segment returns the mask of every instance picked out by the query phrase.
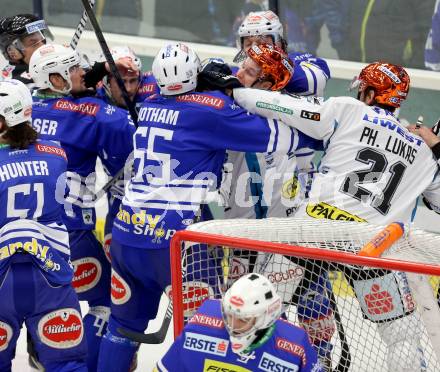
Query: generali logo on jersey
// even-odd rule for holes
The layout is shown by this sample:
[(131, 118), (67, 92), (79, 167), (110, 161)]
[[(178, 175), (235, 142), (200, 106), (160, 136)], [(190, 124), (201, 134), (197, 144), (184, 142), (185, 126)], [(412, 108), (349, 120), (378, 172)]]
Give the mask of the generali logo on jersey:
[(73, 261), (72, 263), (74, 267), (74, 276), (72, 281), (72, 285), (77, 293), (81, 293), (86, 291), (96, 286), (99, 281), (101, 277), (102, 270), (100, 262), (96, 259), (92, 257), (85, 257), (78, 260)]
[(306, 366), (306, 356), (304, 348), (301, 346), (285, 339), (283, 338), (278, 337), (275, 342), (276, 346), (276, 348), (283, 350), (295, 356), (299, 357), (302, 361), (302, 365)]
[(225, 106), (225, 101), (223, 99), (216, 97), (208, 95), (200, 94), (188, 94), (186, 95), (178, 96), (175, 101), (182, 102), (190, 102), (199, 104), (212, 107), (217, 109), (221, 109)]
[(1, 351), (5, 350), (8, 346), (13, 334), (12, 329), (7, 323), (3, 322), (0, 321), (0, 351)]
[(120, 305), (126, 303), (131, 297), (131, 289), (125, 281), (116, 271), (112, 270), (111, 283), (111, 299), (113, 304)]
[(40, 144), (36, 144), (36, 146), (35, 147), (38, 152), (41, 152), (53, 154), (60, 156), (67, 160), (67, 157), (65, 151), (61, 148), (54, 146), (44, 145)]
[(98, 104), (90, 103), (85, 103), (77, 104), (68, 100), (65, 100), (61, 99), (57, 101), (56, 102), (53, 107), (54, 109), (68, 111), (75, 112), (91, 116), (95, 116), (98, 112), (100, 107)]
[(47, 314), (41, 318), (38, 324), (38, 333), (43, 343), (51, 347), (58, 349), (64, 349), (74, 347), (80, 344), (82, 340), (84, 332), (80, 313), (76, 309), (70, 308), (65, 308)]
[(220, 329), (224, 328), (224, 323), (222, 319), (217, 317), (213, 317), (208, 315), (202, 314), (195, 314), (189, 321), (189, 323), (194, 324), (196, 324), (213, 328)]

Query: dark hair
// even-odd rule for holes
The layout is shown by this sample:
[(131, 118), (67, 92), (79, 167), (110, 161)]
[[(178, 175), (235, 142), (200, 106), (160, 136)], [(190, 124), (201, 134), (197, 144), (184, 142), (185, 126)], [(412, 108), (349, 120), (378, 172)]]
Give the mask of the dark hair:
[[(394, 113), (396, 109), (396, 107), (391, 106), (379, 103), (377, 103), (376, 100), (374, 105), (386, 110), (392, 113)], [(372, 91), (376, 93), (376, 91), (373, 87), (369, 86), (371, 87), (367, 87), (364, 92), (365, 96), (368, 95), (369, 92)], [(361, 92), (358, 92), (358, 94), (357, 98), (360, 99)]]
[[(29, 122), (24, 122), (9, 128), (7, 128), (2, 137), (5, 142), (13, 149), (27, 149), (30, 145), (35, 143), (37, 139), (38, 134), (31, 126)], [(4, 122), (4, 118), (0, 116), (0, 120), (1, 118)]]

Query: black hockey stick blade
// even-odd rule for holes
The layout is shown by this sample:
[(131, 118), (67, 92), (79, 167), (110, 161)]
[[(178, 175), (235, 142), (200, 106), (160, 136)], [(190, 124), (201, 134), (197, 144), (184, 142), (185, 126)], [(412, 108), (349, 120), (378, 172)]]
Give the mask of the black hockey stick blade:
[(117, 331), (124, 336), (136, 342), (147, 344), (161, 344), (165, 340), (172, 317), (173, 310), (172, 309), (172, 303), (170, 302), (166, 310), (165, 316), (161, 326), (159, 330), (153, 333), (148, 334), (131, 331), (123, 328), (118, 328)]

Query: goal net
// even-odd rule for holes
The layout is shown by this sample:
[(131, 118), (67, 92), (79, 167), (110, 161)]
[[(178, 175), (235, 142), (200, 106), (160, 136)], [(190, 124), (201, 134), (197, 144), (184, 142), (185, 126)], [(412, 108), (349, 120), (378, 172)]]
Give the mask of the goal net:
[[(217, 220), (194, 224), (184, 231), (178, 232), (173, 238), (171, 250), (172, 279), (171, 294), (174, 310), (174, 331), (176, 336), (206, 298), (220, 298), (236, 279), (252, 271), (266, 275), (275, 286), (283, 301), (285, 309), (284, 316), (291, 322), (306, 329), (327, 371), (440, 371), (440, 363), (437, 357), (439, 346), (432, 335), (438, 316), (431, 318), (427, 328), (425, 300), (430, 300), (438, 312), (437, 296), (440, 273), (440, 255), (436, 251), (440, 244), (440, 235), (405, 226), (405, 234), (379, 258), (357, 256), (357, 252), (386, 227), (362, 223), (291, 218), (271, 218), (262, 220)], [(415, 279), (426, 283), (424, 290), (415, 290)]]

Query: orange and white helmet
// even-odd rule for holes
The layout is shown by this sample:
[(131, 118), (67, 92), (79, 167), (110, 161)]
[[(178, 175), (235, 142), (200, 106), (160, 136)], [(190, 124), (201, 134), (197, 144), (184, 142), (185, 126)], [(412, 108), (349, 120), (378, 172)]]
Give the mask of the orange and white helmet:
[(293, 76), (294, 70), (293, 64), (283, 50), (274, 45), (266, 44), (261, 44), (259, 45), (254, 45), (248, 50), (247, 55), (258, 64), (262, 71), (261, 70), (260, 80), (267, 80), (272, 81), (273, 85), (270, 89), (273, 91), (277, 91), (284, 88)]
[(407, 97), (410, 85), (410, 77), (403, 67), (389, 63), (383, 62), (374, 62), (363, 68), (359, 75), (352, 84), (352, 87), (358, 87), (358, 91), (361, 92), (365, 91), (369, 87), (375, 90), (375, 99), (377, 103), (398, 108)]

